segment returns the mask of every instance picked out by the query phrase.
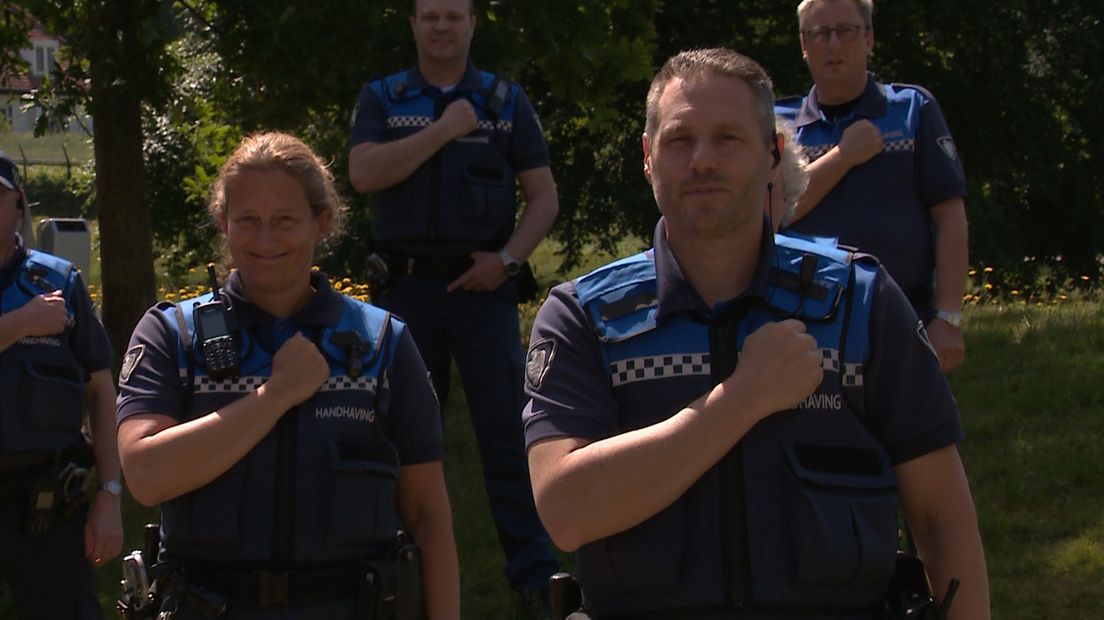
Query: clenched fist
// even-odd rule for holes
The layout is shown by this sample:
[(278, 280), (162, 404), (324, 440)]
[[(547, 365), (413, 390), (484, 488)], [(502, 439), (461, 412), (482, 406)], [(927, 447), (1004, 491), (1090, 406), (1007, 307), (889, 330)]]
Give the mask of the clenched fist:
[(753, 410), (762, 417), (794, 407), (812, 393), (822, 381), (822, 355), (815, 339), (806, 332), (806, 326), (798, 320), (789, 319), (783, 321), (765, 324), (747, 337), (740, 355), (736, 370), (724, 383), (738, 383), (742, 391), (747, 394)]

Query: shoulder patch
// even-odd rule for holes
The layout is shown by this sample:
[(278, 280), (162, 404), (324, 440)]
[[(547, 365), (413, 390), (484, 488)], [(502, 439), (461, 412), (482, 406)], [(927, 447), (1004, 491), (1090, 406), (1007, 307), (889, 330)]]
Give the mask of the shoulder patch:
[(133, 371), (137, 366), (141, 359), (144, 353), (145, 345), (139, 344), (129, 349), (125, 354), (120, 372), (119, 381), (120, 385), (127, 383)]
[(359, 100), (354, 107), (351, 116), (349, 123), (350, 127), (355, 127), (359, 110), (360, 104)]
[(532, 390), (539, 390), (555, 355), (555, 341), (546, 339), (532, 345), (529, 350), (526, 361), (526, 384)]
[(928, 349), (938, 362), (939, 358), (938, 354), (935, 349), (928, 336), (922, 319), (917, 321), (916, 332), (917, 336), (924, 346)]
[(937, 143), (943, 152), (952, 160), (957, 160), (957, 151), (954, 143), (952, 137), (948, 135), (949, 136), (943, 136), (937, 139)]

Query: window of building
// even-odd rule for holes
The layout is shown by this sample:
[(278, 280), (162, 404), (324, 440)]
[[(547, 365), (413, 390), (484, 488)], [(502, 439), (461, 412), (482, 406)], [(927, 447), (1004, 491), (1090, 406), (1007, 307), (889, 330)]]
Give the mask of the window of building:
[(32, 69), (32, 73), (37, 76), (46, 76), (52, 71), (55, 65), (55, 57), (58, 47), (56, 42), (36, 42), (34, 46), (34, 60)]

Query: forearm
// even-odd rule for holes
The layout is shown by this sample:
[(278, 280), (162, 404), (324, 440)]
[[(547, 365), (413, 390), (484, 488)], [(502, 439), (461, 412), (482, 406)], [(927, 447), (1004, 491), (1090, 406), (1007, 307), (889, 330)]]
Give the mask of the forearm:
[(626, 530), (644, 521), (673, 503), (708, 470), (715, 465), (758, 420), (739, 401), (739, 397), (722, 384), (671, 417), (654, 425), (591, 443), (569, 438), (537, 443), (530, 448), (529, 455), (536, 503), (543, 522), (558, 546), (566, 551), (573, 551), (582, 545)]
[(91, 412), (89, 418), (91, 430), (93, 457), (99, 481), (115, 480), (120, 477), (121, 468), (118, 453), (118, 446), (115, 419), (115, 393), (110, 369), (93, 372), (86, 388), (86, 398), (87, 410)]
[(789, 223), (791, 224), (801, 219), (814, 209), (831, 191), (843, 178), (851, 168), (852, 164), (846, 160), (838, 144), (815, 161), (810, 163), (807, 168), (808, 178), (808, 184), (806, 190), (797, 201)]
[(932, 208), (935, 250), (935, 308), (958, 313), (961, 309), (968, 268), (968, 223), (963, 200), (956, 197)]
[(959, 579), (960, 586), (950, 607), (949, 620), (982, 620), (990, 617), (990, 594), (983, 548), (976, 527), (976, 520), (968, 520), (969, 516), (963, 515), (964, 523), (934, 529), (926, 534), (931, 542), (920, 547), (920, 555), (925, 564), (935, 597), (942, 602), (952, 578)]
[(969, 487), (956, 447), (952, 445), (896, 467), (906, 517), (913, 532), (919, 555), (923, 561), (935, 596), (942, 601), (952, 578), (957, 578), (961, 584), (950, 608), (950, 620), (984, 620), (990, 617), (987, 569), (974, 506)]
[(449, 142), (450, 138), (439, 124), (434, 123), (424, 129), (402, 139), (379, 143), (363, 143), (353, 147), (350, 153), (349, 166), (350, 182), (359, 193), (369, 193), (384, 190), (406, 180), (424, 163)]
[(523, 261), (529, 257), (552, 228), (556, 217), (560, 212), (560, 198), (553, 185), (551, 191), (540, 194), (527, 201), (526, 208), (506, 245), (506, 251), (514, 260)]
[(427, 615), (431, 619), (458, 619), (460, 615), (460, 593), (458, 560), (452, 526), (452, 516), (440, 461), (402, 467), (400, 472), (398, 509), (402, 521), (421, 551), (423, 580)]
[(179, 424), (165, 415), (140, 415), (124, 420), (119, 429), (122, 466), (132, 495), (143, 504), (152, 505), (169, 500), (204, 486), (227, 471), (239, 461), (271, 431), (280, 418), (294, 403), (266, 391), (267, 386), (263, 385), (229, 405), (198, 418)]
[(420, 523), (412, 533), (421, 551), (427, 617), (434, 620), (459, 618), (460, 600), (460, 592), (458, 559), (452, 531), (451, 519), (447, 513), (434, 515)]

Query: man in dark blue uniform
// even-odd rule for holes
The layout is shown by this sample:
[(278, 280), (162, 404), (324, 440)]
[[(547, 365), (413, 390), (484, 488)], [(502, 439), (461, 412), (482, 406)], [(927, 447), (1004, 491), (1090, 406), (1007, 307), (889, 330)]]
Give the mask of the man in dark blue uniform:
[[(114, 393), (110, 368), (112, 359), (108, 340), (77, 269), (60, 258), (26, 249), (17, 231), (27, 203), (15, 164), (0, 152), (0, 380), (4, 397), (0, 407), (0, 542), (0, 581), (6, 582), (21, 618), (36, 619), (101, 618), (92, 569), (118, 555), (122, 541), (119, 470), (114, 421)], [(89, 411), (92, 457), (100, 483), (90, 506), (83, 495), (87, 463), (87, 445), (81, 431), (85, 405)]]
[[(452, 358), (456, 359), (481, 453), (491, 510), (508, 563), (507, 577), (526, 599), (535, 592), (543, 598), (547, 577), (558, 568), (532, 503), (519, 416), (525, 400), (522, 384), (524, 358), (520, 342), (515, 279), (520, 267), (550, 228), (558, 211), (558, 199), (539, 120), (520, 87), (495, 75), (479, 71), (467, 60), (476, 21), (471, 0), (418, 0), (410, 21), (418, 52), (417, 64), (407, 71), (367, 83), (360, 94), (351, 127), (350, 178), (356, 190), (372, 194), (372, 231), (375, 249), (386, 261), (390, 275), (388, 291), (373, 293), (373, 303), (397, 313), (407, 322), (429, 369), (442, 404), (446, 403)], [(515, 177), (527, 204), (516, 226)]]
[(882, 601), (895, 564), (898, 493), (910, 520), (935, 593), (944, 593), (953, 577), (962, 581), (951, 618), (988, 618), (988, 584), (973, 504), (956, 445), (962, 436), (955, 404), (918, 319), (899, 289), (875, 261), (823, 244), (771, 234), (763, 205), (781, 170), (770, 79), (756, 63), (727, 49), (685, 51), (666, 62), (648, 93), (643, 165), (662, 215), (650, 250), (614, 263), (554, 289), (534, 323), (525, 381), (532, 398), (524, 414), (534, 492), (541, 517), (557, 545), (576, 552), (576, 569), (588, 611), (596, 618), (869, 618), (882, 617)]
[(791, 229), (802, 234), (838, 237), (840, 242), (876, 255), (907, 295), (913, 307), (923, 319), (945, 373), (961, 365), (965, 352), (961, 329), (961, 306), (968, 266), (968, 225), (964, 206), (965, 182), (963, 170), (947, 124), (934, 97), (922, 87), (904, 84), (881, 84), (866, 68), (873, 49), (872, 0), (804, 0), (797, 9), (803, 55), (815, 83), (807, 96), (779, 101), (778, 109), (792, 124), (811, 161), (809, 187), (796, 209)]

